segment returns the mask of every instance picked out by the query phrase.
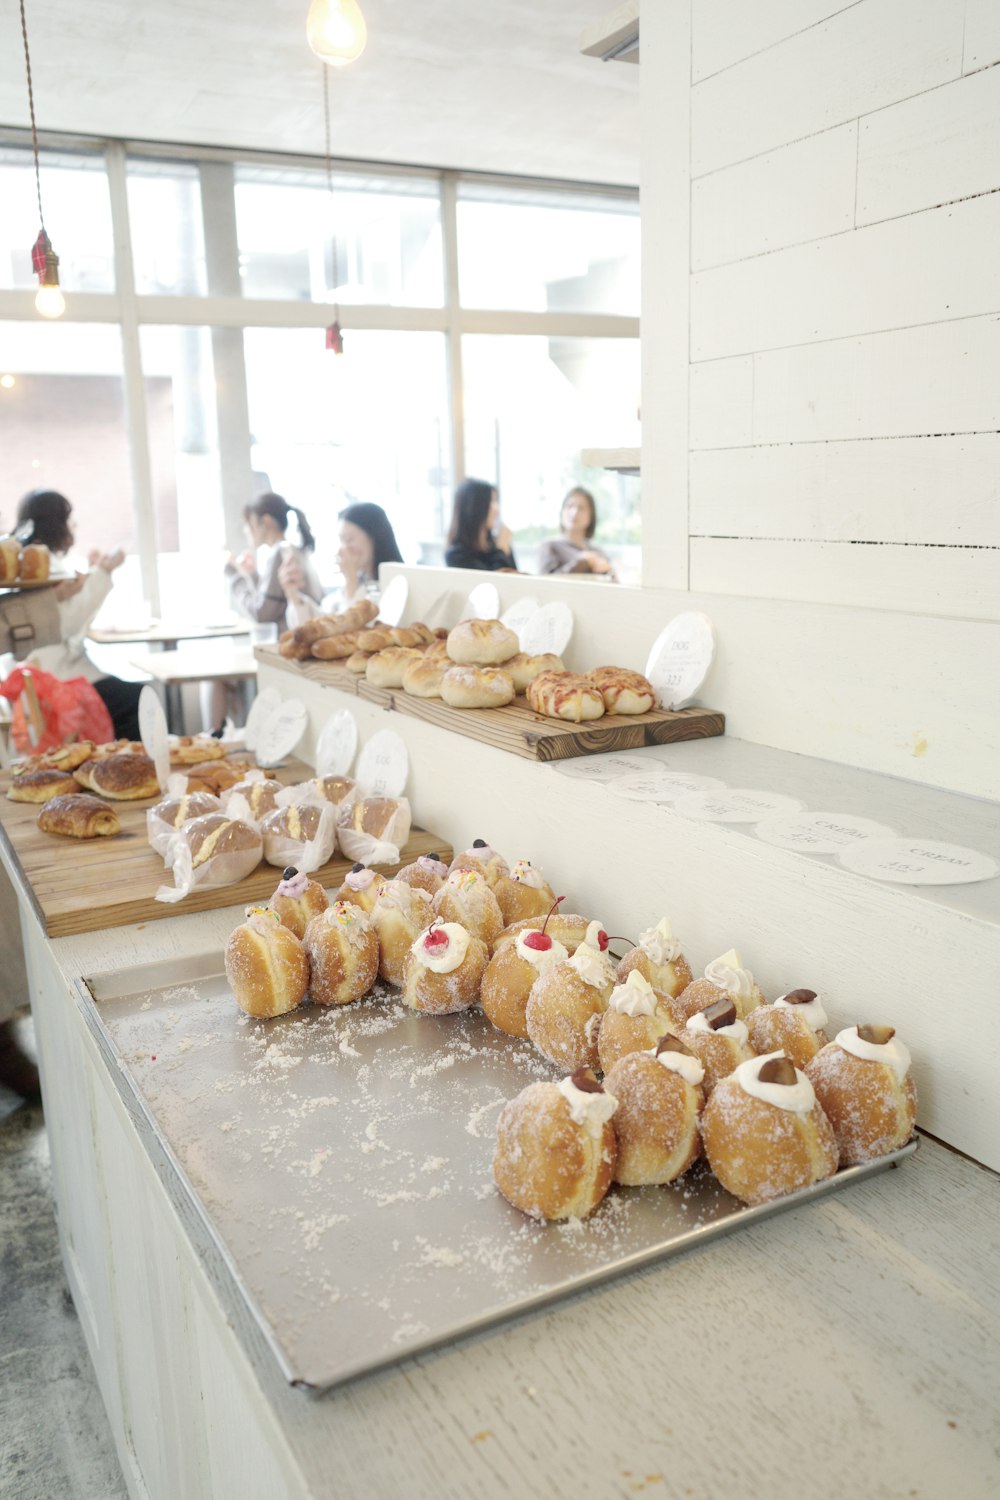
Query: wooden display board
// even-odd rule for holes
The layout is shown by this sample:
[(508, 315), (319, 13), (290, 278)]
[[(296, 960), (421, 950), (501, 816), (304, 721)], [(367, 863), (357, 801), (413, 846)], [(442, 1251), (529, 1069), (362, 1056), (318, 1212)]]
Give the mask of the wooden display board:
[(708, 708), (690, 708), (674, 711), (654, 710), (642, 715), (611, 715), (583, 724), (562, 722), (534, 712), (521, 694), (506, 708), (454, 709), (435, 698), (420, 698), (395, 689), (382, 689), (371, 686), (364, 675), (357, 675), (333, 662), (308, 661), (297, 662), (281, 657), (276, 647), (257, 647), (255, 654), (262, 662), (359, 697), (374, 704), (435, 724), (464, 736), (523, 757), (544, 762), (722, 735), (725, 729), (725, 715)]
[[(172, 881), (159, 856), (149, 847), (146, 834), (146, 811), (160, 799), (114, 803), (123, 830), (116, 837), (81, 840), (43, 833), (37, 826), (38, 804), (12, 802), (5, 797), (12, 778), (9, 771), (0, 773), (0, 833), (22, 872), (41, 924), (52, 938), (269, 899), (280, 879), (280, 871), (264, 862), (237, 884), (214, 888), (195, 887), (182, 901), (172, 904), (155, 900), (156, 888)], [(448, 862), (453, 855), (449, 845), (435, 835), (414, 827), (401, 855), (401, 864), (409, 863), (419, 855), (436, 851)], [(355, 861), (339, 853), (311, 876), (327, 889), (339, 886)], [(291, 761), (268, 774), (289, 784), (307, 778), (313, 771), (302, 762)]]

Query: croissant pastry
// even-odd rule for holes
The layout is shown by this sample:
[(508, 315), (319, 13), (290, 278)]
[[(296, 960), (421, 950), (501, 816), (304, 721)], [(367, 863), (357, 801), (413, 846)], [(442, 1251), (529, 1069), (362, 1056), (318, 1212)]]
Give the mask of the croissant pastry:
[(116, 812), (98, 798), (84, 794), (68, 794), (52, 798), (40, 811), (37, 820), (38, 827), (43, 832), (84, 839), (118, 834), (122, 829)]

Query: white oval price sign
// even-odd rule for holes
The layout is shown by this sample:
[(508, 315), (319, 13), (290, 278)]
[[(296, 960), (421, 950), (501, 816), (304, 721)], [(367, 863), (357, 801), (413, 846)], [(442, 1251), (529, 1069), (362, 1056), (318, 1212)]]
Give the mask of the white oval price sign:
[(815, 854), (836, 854), (848, 849), (855, 848), (872, 839), (887, 839), (895, 836), (895, 830), (872, 820), (851, 815), (822, 812), (812, 812), (794, 816), (769, 819), (760, 823), (754, 830), (756, 836), (766, 843), (779, 847)]
[(761, 790), (740, 788), (717, 792), (700, 792), (680, 798), (675, 804), (676, 811), (688, 817), (717, 822), (760, 822), (770, 815), (788, 815), (804, 811), (804, 804), (794, 798)]
[(482, 620), (495, 620), (499, 615), (499, 593), (494, 583), (486, 581), (473, 588), (468, 597), (463, 618), (474, 618)]
[(349, 769), (357, 748), (358, 730), (356, 721), (350, 711), (344, 710), (330, 715), (321, 732), (316, 746), (315, 767), (318, 776), (332, 776), (345, 775)]
[(396, 626), (400, 624), (406, 607), (408, 596), (408, 582), (405, 576), (397, 575), (391, 579), (379, 600), (379, 619), (388, 626)]
[(375, 734), (362, 748), (356, 768), (356, 778), (365, 790), (375, 795), (396, 798), (402, 794), (408, 775), (408, 755), (405, 743), (399, 735), (388, 729)]
[(715, 645), (712, 624), (707, 616), (698, 612), (685, 612), (671, 620), (654, 643), (647, 661), (645, 674), (656, 692), (659, 706), (666, 709), (684, 707), (690, 703), (706, 678), (714, 656)]
[(537, 599), (530, 597), (518, 600), (501, 615), (501, 621), (506, 627), (514, 632), (522, 646), (525, 638), (525, 633), (530, 621), (540, 607)]
[(308, 713), (303, 703), (297, 699), (289, 699), (280, 703), (264, 720), (258, 730), (256, 756), (259, 765), (266, 768), (275, 766), (294, 750), (300, 741), (308, 723)]
[(558, 774), (567, 778), (609, 783), (627, 775), (650, 771), (650, 758), (638, 754), (634, 755), (614, 753), (601, 756), (586, 756), (579, 759), (568, 759), (552, 763), (552, 769)]
[(639, 775), (630, 775), (616, 779), (610, 785), (610, 791), (615, 795), (629, 800), (648, 801), (659, 803), (673, 803), (684, 797), (698, 793), (725, 790), (725, 782), (719, 779), (695, 773), (689, 774), (647, 772)]
[(998, 875), (998, 865), (994, 859), (977, 851), (936, 841), (899, 838), (869, 843), (840, 853), (840, 863), (849, 870), (876, 880), (916, 885), (947, 885), (976, 882), (990, 879)]
[(163, 706), (155, 689), (149, 684), (142, 688), (139, 698), (138, 713), (140, 737), (146, 752), (153, 761), (161, 790), (166, 790), (170, 772), (168, 740), (168, 726)]
[(524, 652), (529, 655), (540, 655), (550, 653), (562, 656), (572, 637), (574, 623), (572, 611), (563, 601), (555, 601), (538, 608), (528, 621), (520, 638)]

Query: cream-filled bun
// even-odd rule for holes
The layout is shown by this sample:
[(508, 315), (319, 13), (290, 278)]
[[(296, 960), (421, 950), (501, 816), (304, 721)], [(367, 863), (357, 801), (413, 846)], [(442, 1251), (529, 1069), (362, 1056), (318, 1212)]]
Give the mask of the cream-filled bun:
[(677, 998), (678, 1006), (686, 1019), (722, 997), (726, 997), (733, 1001), (740, 1019), (745, 1020), (757, 1006), (765, 1003), (765, 999), (750, 971), (744, 967), (740, 955), (734, 948), (710, 963), (705, 968), (704, 977), (688, 985)]
[(605, 1073), (621, 1058), (632, 1053), (647, 1051), (655, 1046), (664, 1035), (677, 1032), (678, 1028), (669, 1007), (669, 997), (653, 988), (637, 969), (632, 969), (624, 983), (618, 983), (613, 989), (608, 1007), (601, 1018), (598, 1036), (598, 1051), (600, 1066)]
[(418, 1011), (431, 1014), (447, 1014), (466, 1009), (477, 1001), (489, 954), (485, 944), (458, 922), (435, 922), (412, 943), (405, 963), (402, 996), (403, 1003)]
[(527, 860), (517, 860), (511, 868), (509, 874), (499, 876), (493, 888), (502, 912), (504, 927), (517, 921), (536, 916), (542, 916), (552, 907), (556, 898), (541, 872)]
[(692, 973), (687, 960), (681, 950), (681, 943), (674, 937), (669, 919), (665, 915), (654, 927), (640, 932), (638, 945), (624, 956), (618, 966), (618, 980), (623, 983), (634, 969), (652, 986), (673, 998), (679, 995), (692, 981)]
[(515, 1208), (537, 1220), (558, 1220), (586, 1217), (598, 1206), (612, 1182), (617, 1156), (617, 1141), (612, 1121), (618, 1101), (598, 1084), (592, 1072), (581, 1068), (559, 1083), (541, 1082), (529, 1085), (500, 1112), (493, 1166), (494, 1180), (501, 1193)]
[(242, 1011), (257, 1018), (269, 1018), (289, 1012), (301, 1004), (309, 984), (309, 964), (302, 944), (290, 929), (282, 925), (276, 912), (263, 907), (248, 907), (246, 921), (231, 933), (225, 952), (225, 971), (234, 996)]
[(915, 1127), (917, 1100), (909, 1050), (889, 1026), (865, 1025), (845, 1028), (808, 1063), (805, 1071), (835, 1131), (843, 1165), (852, 1165), (870, 1160), (900, 1148), (910, 1139)]
[(620, 1101), (614, 1120), (619, 1150), (614, 1180), (626, 1186), (662, 1185), (673, 1181), (685, 1173), (701, 1153), (699, 1116), (704, 1104), (702, 1063), (674, 1036), (666, 1033), (652, 1050), (630, 1053), (616, 1062), (606, 1075), (605, 1086)]
[(803, 1069), (829, 1041), (825, 1028), (828, 1019), (820, 997), (810, 989), (796, 989), (776, 999), (773, 1003), (759, 1006), (747, 1018), (750, 1042), (760, 1055), (782, 1049), (796, 1066)]
[(510, 943), (496, 949), (483, 976), (480, 998), (484, 1012), (494, 1025), (506, 1033), (528, 1039), (526, 1008), (529, 995), (535, 982), (542, 973), (569, 957), (567, 949), (545, 931), (527, 929), (518, 933)]

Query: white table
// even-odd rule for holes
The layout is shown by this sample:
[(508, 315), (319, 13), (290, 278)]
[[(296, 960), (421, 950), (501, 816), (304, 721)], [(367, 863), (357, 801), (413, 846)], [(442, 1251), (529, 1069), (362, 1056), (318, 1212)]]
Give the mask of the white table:
[(244, 684), (256, 680), (257, 666), (252, 650), (245, 646), (222, 646), (215, 644), (197, 649), (169, 649), (137, 655), (130, 658), (131, 665), (146, 673), (164, 687), (168, 723), (173, 732), (184, 733), (184, 720), (182, 688), (185, 683), (208, 681), (236, 681)]

